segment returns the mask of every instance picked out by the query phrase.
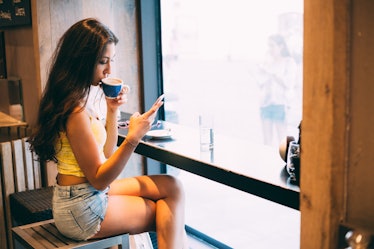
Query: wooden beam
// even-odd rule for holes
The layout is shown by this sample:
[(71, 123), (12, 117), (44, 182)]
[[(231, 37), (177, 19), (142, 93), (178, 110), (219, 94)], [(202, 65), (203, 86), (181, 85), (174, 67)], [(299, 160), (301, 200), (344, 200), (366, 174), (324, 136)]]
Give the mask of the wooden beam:
[(304, 0), (304, 73), (303, 106), (302, 137), (300, 199), (301, 223), (301, 243), (300, 248), (337, 248), (339, 227), (344, 215), (344, 188), (347, 148), (347, 132), (349, 125), (349, 74), (347, 70), (349, 58), (349, 28), (350, 18), (349, 14), (350, 1), (332, 0)]

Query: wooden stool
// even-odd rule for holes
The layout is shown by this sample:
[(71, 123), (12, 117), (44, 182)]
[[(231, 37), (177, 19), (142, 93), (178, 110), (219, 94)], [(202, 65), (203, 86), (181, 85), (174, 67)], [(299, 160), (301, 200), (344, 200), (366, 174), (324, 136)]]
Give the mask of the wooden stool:
[(60, 234), (57, 229), (54, 223), (53, 219), (50, 220), (44, 221), (16, 227), (12, 228), (14, 238), (27, 248), (33, 248), (37, 249), (42, 248), (50, 249), (55, 248), (76, 248), (87, 249), (89, 248), (102, 249), (118, 245), (123, 249), (129, 249), (129, 234), (123, 234), (106, 238), (83, 241), (78, 242), (67, 238)]

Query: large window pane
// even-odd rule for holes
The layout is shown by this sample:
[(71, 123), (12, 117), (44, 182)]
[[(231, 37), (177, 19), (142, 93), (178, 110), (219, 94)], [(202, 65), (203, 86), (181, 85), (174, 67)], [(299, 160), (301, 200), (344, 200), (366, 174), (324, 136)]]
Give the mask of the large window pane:
[[(216, 0), (161, 0), (161, 24), (164, 91), (166, 95), (165, 112), (167, 121), (198, 128), (198, 114), (207, 111), (214, 114), (214, 131), (218, 133), (248, 140), (261, 146), (269, 146), (276, 151), (281, 140), (288, 135), (298, 137), (298, 126), (302, 116), (302, 86), (303, 0), (234, 0), (230, 1)], [(299, 248), (299, 212), (241, 192), (170, 167), (169, 173), (177, 175), (184, 182), (187, 194), (187, 224), (235, 248), (269, 248), (277, 242), (278, 248)], [(288, 236), (280, 235), (289, 230)]]
[(242, 0), (227, 1), (207, 0), (169, 0), (161, 2), (162, 26), (162, 43), (164, 86), (167, 97), (165, 108), (168, 120), (193, 126), (197, 125), (197, 115), (204, 108), (215, 111), (215, 132), (225, 133), (258, 142), (278, 146), (280, 139), (287, 135), (297, 135), (297, 127), (301, 118), (302, 70), (302, 20), (303, 2), (299, 0), (266, 0), (262, 1)]

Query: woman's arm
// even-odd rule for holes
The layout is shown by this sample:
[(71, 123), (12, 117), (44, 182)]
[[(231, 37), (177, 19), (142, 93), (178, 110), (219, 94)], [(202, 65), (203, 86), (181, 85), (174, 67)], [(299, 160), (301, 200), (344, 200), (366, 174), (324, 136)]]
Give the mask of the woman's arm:
[(107, 110), (106, 121), (105, 126), (107, 134), (107, 137), (106, 142), (104, 146), (104, 154), (106, 158), (108, 158), (113, 154), (117, 147), (118, 137), (118, 128), (117, 117), (118, 109), (116, 108), (109, 108), (108, 106)]
[(118, 130), (117, 115), (119, 110), (119, 106), (120, 106), (125, 103), (126, 103), (126, 96), (127, 90), (123, 89), (122, 89), (118, 96), (114, 99), (110, 99), (106, 98), (107, 108), (106, 121), (106, 125), (105, 125), (107, 133), (107, 138), (106, 142), (104, 146), (104, 155), (108, 158), (113, 154), (117, 147), (118, 137)]
[(105, 189), (121, 173), (140, 140), (150, 128), (156, 113), (160, 106), (164, 103), (160, 102), (154, 105), (149, 111), (141, 115), (138, 113), (133, 114), (130, 120), (128, 135), (125, 140), (111, 156), (104, 162), (101, 161), (100, 152), (93, 134), (91, 128), (89, 116), (84, 111), (71, 113), (67, 123), (67, 135), (76, 159), (79, 165), (89, 182), (97, 189)]

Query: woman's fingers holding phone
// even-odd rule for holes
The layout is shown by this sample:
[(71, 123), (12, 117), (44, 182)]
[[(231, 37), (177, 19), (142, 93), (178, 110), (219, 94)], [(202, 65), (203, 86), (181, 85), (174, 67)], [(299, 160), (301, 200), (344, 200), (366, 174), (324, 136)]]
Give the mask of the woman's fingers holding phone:
[(163, 105), (164, 94), (161, 94), (163, 95), (159, 96), (151, 108), (146, 112), (143, 115), (151, 121), (153, 122), (154, 119), (156, 114), (157, 114), (158, 109)]
[(152, 123), (153, 123), (158, 110), (163, 104), (163, 100), (164, 96), (162, 94), (155, 102), (151, 108), (146, 112), (142, 114), (140, 114), (137, 112), (132, 115), (130, 119), (128, 131), (128, 136), (133, 137), (133, 140), (137, 140), (136, 141), (140, 140), (151, 127)]
[(154, 105), (158, 105), (159, 103), (163, 102), (164, 96), (164, 94), (163, 94), (159, 96), (155, 102)]

